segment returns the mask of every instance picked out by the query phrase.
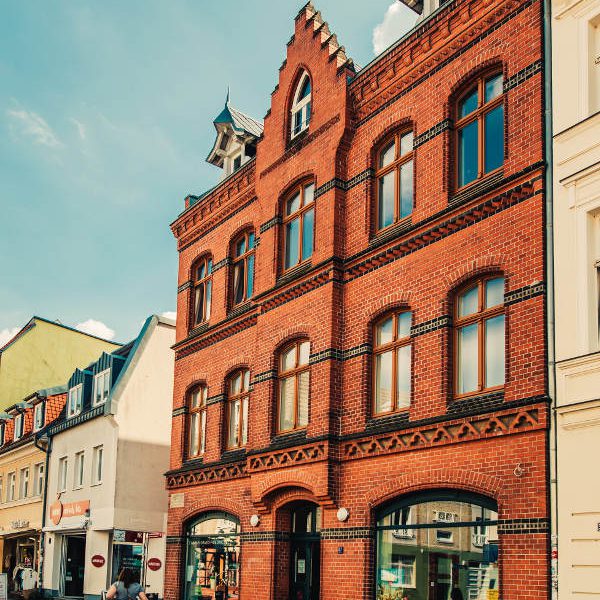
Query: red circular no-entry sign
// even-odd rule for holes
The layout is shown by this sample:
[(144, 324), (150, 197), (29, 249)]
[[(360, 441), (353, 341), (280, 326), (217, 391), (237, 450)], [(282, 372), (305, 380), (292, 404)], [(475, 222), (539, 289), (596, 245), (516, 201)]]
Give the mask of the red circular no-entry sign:
[(105, 558), (101, 555), (95, 555), (91, 557), (91, 561), (92, 565), (99, 568), (105, 565)]
[(151, 558), (147, 560), (147, 565), (150, 570), (155, 571), (159, 570), (161, 568), (162, 564), (161, 560), (158, 558)]

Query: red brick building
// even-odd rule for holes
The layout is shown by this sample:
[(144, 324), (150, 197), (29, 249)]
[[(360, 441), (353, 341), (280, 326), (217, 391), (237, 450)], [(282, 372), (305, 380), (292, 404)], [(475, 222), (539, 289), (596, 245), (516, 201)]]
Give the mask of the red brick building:
[(173, 426), (165, 597), (169, 600), (203, 598), (437, 600), (542, 599), (548, 597), (547, 404), (545, 366), (545, 317), (542, 3), (538, 0), (455, 0), (434, 8), (407, 36), (359, 71), (311, 3), (299, 12), (264, 125), (227, 106), (215, 121), (217, 138), (208, 160), (225, 168), (226, 178), (206, 194), (186, 198), (185, 209), (172, 225), (180, 253)]

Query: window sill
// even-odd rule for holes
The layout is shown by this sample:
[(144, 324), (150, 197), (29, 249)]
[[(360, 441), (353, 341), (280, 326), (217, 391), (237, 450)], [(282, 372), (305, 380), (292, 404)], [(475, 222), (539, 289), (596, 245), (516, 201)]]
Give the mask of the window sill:
[(449, 204), (453, 206), (461, 204), (486, 193), (494, 188), (500, 183), (504, 176), (503, 168), (500, 169), (493, 172), (473, 181), (459, 189), (450, 197)]
[(291, 281), (299, 277), (309, 271), (312, 267), (312, 263), (311, 259), (306, 259), (305, 261), (287, 270), (283, 273), (280, 276), (276, 281), (276, 286), (282, 285)]
[(98, 482), (92, 483), (91, 482), (90, 487), (96, 487), (102, 485), (102, 481)]
[(307, 431), (305, 427), (301, 429), (291, 430), (287, 432), (280, 432), (274, 435), (271, 440), (270, 448), (277, 449), (303, 444), (307, 442)]
[(296, 134), (292, 138), (290, 133), (290, 138), (287, 145), (287, 149), (293, 148), (297, 144), (303, 140), (308, 134), (309, 130), (309, 124), (308, 126)]
[(200, 324), (190, 329), (188, 334), (188, 338), (194, 337), (201, 334), (207, 330), (208, 330), (209, 326), (209, 322), (207, 321), (205, 322)]
[(234, 318), (243, 314), (249, 311), (253, 308), (253, 304), (251, 298), (245, 301), (232, 307), (228, 314), (228, 318)]
[(245, 458), (246, 454), (246, 447), (236, 448), (232, 449), (224, 450), (221, 455), (221, 462), (233, 462)]

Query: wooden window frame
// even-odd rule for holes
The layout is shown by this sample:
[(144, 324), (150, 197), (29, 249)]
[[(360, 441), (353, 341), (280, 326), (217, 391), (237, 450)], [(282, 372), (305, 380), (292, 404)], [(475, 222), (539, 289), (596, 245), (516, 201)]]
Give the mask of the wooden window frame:
[[(228, 377), (227, 382), (226, 442), (225, 446), (227, 450), (231, 450), (243, 448), (247, 445), (247, 441), (243, 443), (244, 420), (243, 409), (244, 398), (248, 404), (247, 418), (249, 417), (250, 399), (250, 374), (249, 369), (244, 369), (237, 370)], [(238, 400), (240, 404), (240, 415), (238, 423), (237, 433), (239, 442), (237, 445), (230, 443), (229, 437), (233, 406)], [(233, 382), (239, 374), (241, 377), (241, 388), (239, 394), (234, 394), (232, 391)], [(248, 376), (248, 384), (247, 388), (245, 387), (246, 373)], [(246, 424), (246, 432), (249, 431)]]
[[(404, 337), (399, 337), (397, 333), (398, 329), (398, 318), (400, 314), (411, 313), (411, 327), (412, 325), (412, 311), (409, 309), (404, 309), (388, 313), (378, 319), (373, 325), (373, 346), (372, 389), (372, 412), (373, 416), (377, 417), (401, 412), (408, 411), (412, 402), (412, 376), (413, 372), (412, 365), (412, 338), (410, 334)], [(376, 361), (378, 356), (392, 350), (392, 410), (383, 412), (377, 412), (377, 378)], [(397, 355), (398, 349), (407, 346), (411, 346), (411, 387), (410, 396), (411, 401), (407, 407), (398, 407), (397, 388)], [(393, 317), (393, 341), (377, 346), (377, 328), (391, 316)]]
[[(255, 256), (256, 240), (256, 236), (254, 230), (250, 229), (243, 232), (234, 238), (231, 248), (232, 261), (231, 265), (231, 308), (236, 307), (251, 299), (248, 293), (248, 283), (249, 279), (248, 272), (248, 262), (251, 256)], [(243, 299), (236, 303), (235, 294), (235, 274), (236, 266), (243, 262), (244, 264)], [(244, 238), (246, 246), (246, 251), (239, 256), (236, 256), (236, 252), (237, 244)], [(254, 259), (252, 277), (253, 279), (256, 261)], [(251, 234), (253, 237), (252, 247), (250, 249), (250, 238)]]
[[(212, 286), (213, 264), (212, 255), (207, 254), (194, 262), (192, 269), (192, 298), (191, 307), (192, 311), (191, 320), (192, 329), (206, 323), (210, 318), (210, 307), (207, 311), (206, 290), (209, 283), (211, 288), (211, 305), (212, 303), (212, 295), (213, 291)], [(197, 291), (202, 285), (204, 288), (202, 314), (202, 320), (196, 321), (197, 310), (196, 303)], [(198, 279), (196, 278), (199, 268), (203, 263), (205, 266), (205, 277)]]
[[(485, 283), (491, 280), (501, 278), (507, 283), (503, 274), (495, 274), (483, 277), (462, 286), (456, 293), (454, 305), (453, 348), (452, 356), (453, 364), (453, 390), (455, 399), (462, 399), (504, 389), (506, 382), (506, 375), (504, 384), (484, 388), (485, 376), (485, 322), (502, 314), (506, 317), (506, 306), (504, 302), (491, 308), (485, 309)], [(477, 337), (478, 341), (478, 384), (476, 390), (458, 394), (459, 370), (460, 366), (458, 352), (459, 343), (458, 338), (460, 329), (475, 323), (478, 325)], [(478, 312), (459, 319), (459, 298), (476, 285), (478, 289)], [(506, 346), (506, 328), (503, 340)], [(506, 374), (506, 358), (505, 360), (505, 376)]]
[[(502, 170), (506, 159), (505, 144), (506, 118), (506, 110), (503, 111), (503, 137), (502, 142), (504, 151), (502, 165), (485, 174), (485, 115), (501, 105), (505, 105), (505, 94), (504, 89), (498, 97), (486, 103), (485, 98), (485, 81), (499, 75), (504, 83), (504, 74), (502, 70), (494, 69), (479, 75), (475, 81), (471, 83), (455, 102), (456, 120), (454, 128), (454, 145), (456, 152), (455, 170), (456, 192), (463, 190), (487, 177), (494, 175)], [(477, 145), (478, 159), (478, 173), (475, 179), (459, 187), (460, 175), (460, 169), (459, 134), (462, 129), (474, 121), (478, 121), (478, 141)], [(459, 118), (459, 108), (461, 103), (476, 87), (478, 95), (478, 102), (477, 107), (474, 111), (463, 118)]]
[[(283, 235), (282, 269), (283, 273), (290, 271), (305, 263), (307, 263), (312, 259), (312, 255), (305, 259), (302, 259), (304, 223), (306, 213), (312, 209), (313, 211), (313, 229), (312, 233), (313, 243), (313, 254), (315, 247), (316, 204), (314, 195), (316, 188), (315, 180), (307, 180), (295, 186), (292, 191), (286, 194), (283, 204), (283, 217), (282, 221)], [(287, 231), (287, 226), (291, 221), (299, 219), (298, 250), (298, 261), (293, 265), (286, 267)], [(287, 208), (287, 203), (299, 192), (300, 194), (300, 207), (293, 213), (286, 216)], [(313, 187), (313, 199), (309, 204), (305, 204), (305, 189), (312, 185)]]
[[(300, 353), (300, 346), (309, 341), (305, 339), (300, 339), (286, 345), (280, 350), (278, 360), (277, 397), (276, 426), (276, 430), (277, 434), (285, 434), (306, 429), (308, 425), (298, 425), (299, 415), (299, 386), (298, 384), (300, 375), (305, 372), (309, 372), (309, 392), (308, 403), (310, 412), (310, 350), (309, 353), (309, 359), (307, 363), (303, 365), (299, 365)], [(293, 410), (294, 422), (294, 426), (290, 429), (280, 429), (281, 405), (281, 392), (283, 382), (293, 377), (294, 379), (294, 406)], [(295, 347), (295, 355), (294, 368), (283, 371), (283, 356), (293, 347)], [(309, 417), (306, 421), (310, 422)]]
[[(378, 234), (410, 218), (414, 209), (415, 188), (414, 183), (414, 158), (415, 154), (414, 143), (414, 132), (412, 128), (400, 130), (388, 137), (379, 145), (379, 149), (376, 155), (375, 186), (375, 232)], [(396, 170), (396, 183), (394, 191), (394, 218), (392, 223), (383, 227), (379, 227), (379, 211), (380, 179)], [(413, 211), (404, 217), (400, 217), (400, 187), (401, 168), (404, 164), (413, 161)], [(394, 159), (390, 164), (383, 167), (379, 167), (381, 157), (386, 147), (394, 140), (395, 148)], [(410, 133), (413, 133), (413, 144), (411, 150), (404, 155), (400, 155), (401, 149), (401, 138)]]
[[(203, 413), (207, 413), (207, 386), (204, 384), (199, 384), (191, 388), (187, 393), (187, 405), (188, 407), (186, 445), (186, 456), (188, 460), (193, 460), (199, 458), (204, 455), (206, 439), (206, 431), (202, 435), (202, 423)], [(192, 427), (192, 419), (195, 414), (198, 414), (198, 434), (200, 438), (198, 441), (198, 453), (193, 455), (192, 451), (193, 444), (191, 439)], [(195, 393), (198, 393), (200, 398), (198, 406), (194, 408), (192, 398)], [(205, 420), (208, 418), (205, 415)]]

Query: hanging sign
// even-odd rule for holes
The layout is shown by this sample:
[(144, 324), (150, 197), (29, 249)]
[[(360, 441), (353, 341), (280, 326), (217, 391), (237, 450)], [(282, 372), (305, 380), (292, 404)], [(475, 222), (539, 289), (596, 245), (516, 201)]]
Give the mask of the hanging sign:
[(151, 558), (147, 561), (147, 565), (149, 569), (153, 571), (157, 571), (161, 568), (162, 564), (161, 560), (158, 558)]
[(96, 555), (92, 556), (91, 561), (92, 565), (99, 568), (104, 566), (105, 562), (105, 558), (101, 555)]

